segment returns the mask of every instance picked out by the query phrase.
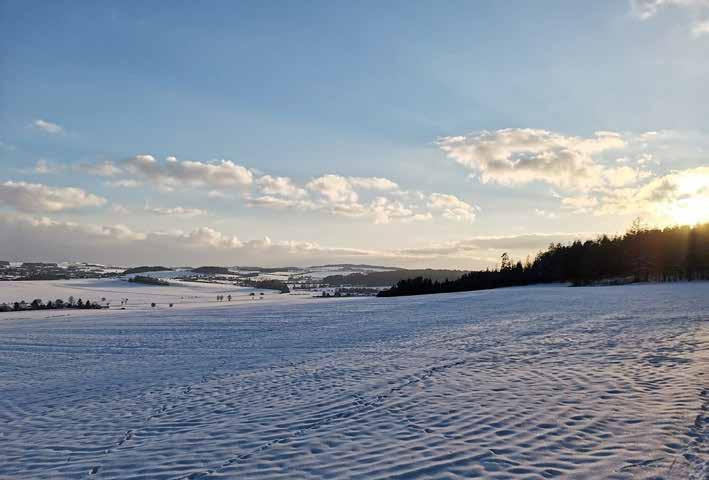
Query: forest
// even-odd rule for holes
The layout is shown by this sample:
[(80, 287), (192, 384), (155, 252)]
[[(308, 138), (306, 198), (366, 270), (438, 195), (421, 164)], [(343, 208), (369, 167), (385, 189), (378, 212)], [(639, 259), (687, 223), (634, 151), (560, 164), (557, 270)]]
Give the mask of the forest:
[(624, 284), (638, 282), (656, 282), (704, 280), (709, 279), (709, 223), (692, 226), (674, 226), (663, 228), (646, 228), (637, 219), (625, 234), (614, 236), (602, 235), (594, 240), (578, 241), (565, 245), (552, 243), (546, 250), (538, 253), (534, 259), (528, 258), (524, 261), (513, 261), (507, 253), (503, 254), (498, 268), (469, 272), (456, 279), (440, 281), (420, 276), (399, 281), (392, 287), (379, 293), (381, 297), (469, 291), (544, 283), (569, 282), (574, 286), (605, 285)]
[(137, 275), (127, 280), (132, 283), (137, 283), (155, 286), (170, 286), (170, 283), (168, 281), (153, 277)]
[(448, 270), (426, 269), (411, 270), (403, 269), (392, 269), (394, 270), (379, 271), (360, 273), (353, 273), (345, 275), (333, 275), (327, 276), (322, 279), (321, 284), (333, 287), (338, 287), (344, 285), (359, 287), (380, 287), (393, 284), (401, 280), (418, 277), (427, 278), (435, 281), (454, 280), (459, 278), (466, 272), (462, 270)]

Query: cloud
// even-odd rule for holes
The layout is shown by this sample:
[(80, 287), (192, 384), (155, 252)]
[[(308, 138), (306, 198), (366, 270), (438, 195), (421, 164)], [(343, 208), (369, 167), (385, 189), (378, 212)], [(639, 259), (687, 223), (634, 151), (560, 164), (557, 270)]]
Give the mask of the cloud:
[(243, 243), (236, 236), (226, 235), (209, 227), (202, 227), (185, 234), (179, 234), (175, 236), (176, 240), (200, 246), (206, 246), (218, 248), (239, 248), (243, 247)]
[(370, 203), (362, 208), (365, 215), (373, 217), (375, 224), (387, 224), (393, 221), (398, 221), (406, 223), (429, 220), (433, 217), (430, 212), (416, 212), (399, 201), (395, 200), (391, 200), (384, 197), (377, 197)]
[(503, 251), (510, 252), (515, 259), (545, 248), (550, 242), (566, 242), (588, 235), (563, 233), (537, 234), (503, 237), (480, 237), (401, 249), (385, 250), (354, 248), (343, 246), (324, 246), (312, 241), (292, 240), (273, 240), (267, 236), (259, 239), (243, 240), (239, 236), (222, 232), (206, 225), (188, 231), (150, 232), (138, 231), (124, 224), (100, 225), (59, 221), (45, 217), (33, 218), (29, 216), (0, 213), (0, 230), (8, 233), (0, 244), (0, 257), (59, 261), (68, 260), (94, 261), (111, 264), (143, 264), (150, 261), (169, 265), (202, 264), (212, 263), (225, 265), (258, 263), (268, 265), (309, 265), (334, 262), (362, 261), (394, 265), (456, 267), (464, 265), (477, 268), (494, 265)]
[(353, 186), (347, 178), (337, 175), (330, 174), (316, 178), (307, 183), (306, 188), (311, 191), (319, 194), (327, 200), (334, 203), (353, 203), (358, 201), (358, 194), (353, 190)]
[(163, 191), (170, 191), (179, 186), (205, 187), (209, 189), (207, 195), (211, 199), (235, 198), (226, 188), (235, 187), (243, 191), (240, 196), (247, 207), (322, 213), (351, 218), (366, 218), (378, 224), (429, 220), (435, 216), (455, 221), (472, 221), (475, 216), (475, 207), (452, 197), (456, 201), (447, 205), (441, 205), (442, 199), (434, 196), (431, 200), (424, 194), (416, 196), (399, 188), (398, 183), (383, 177), (365, 177), (328, 174), (313, 178), (302, 186), (289, 177), (264, 174), (257, 176), (256, 171), (225, 160), (210, 163), (187, 161), (179, 161), (174, 157), (169, 157), (162, 163), (150, 155), (137, 155), (116, 165), (112, 162), (84, 165), (83, 172), (100, 176), (131, 175), (135, 178), (121, 178), (104, 183), (111, 187), (132, 188), (148, 183)]
[(123, 215), (130, 213), (129, 209), (120, 204), (113, 204), (111, 207), (111, 212), (116, 214)]
[(584, 213), (590, 211), (597, 206), (599, 202), (595, 197), (583, 196), (577, 196), (575, 197), (566, 197), (561, 199), (562, 206), (566, 208), (570, 209), (576, 213)]
[(38, 175), (55, 174), (65, 169), (64, 165), (55, 164), (42, 159), (41, 159), (36, 162), (35, 166), (31, 169), (31, 173), (38, 174)]
[(276, 195), (288, 198), (302, 198), (308, 195), (306, 190), (297, 186), (289, 177), (276, 177), (269, 175), (264, 175), (256, 180), (256, 183), (263, 194), (270, 195)]
[[(602, 173), (606, 184), (612, 187), (620, 187), (630, 185), (635, 183), (638, 181), (651, 175), (651, 173), (649, 172), (637, 169), (627, 166), (620, 166), (622, 167), (604, 168)], [(638, 163), (641, 164), (645, 163), (645, 159), (641, 158)]]
[(354, 218), (371, 218), (375, 224), (387, 224), (395, 221), (405, 223), (432, 219), (432, 215), (427, 212), (418, 212), (406, 206), (402, 202), (384, 197), (376, 197), (370, 202), (365, 203), (353, 202), (334, 202), (322, 201), (316, 202), (305, 199), (291, 199), (266, 195), (257, 197), (246, 197), (246, 204), (251, 207), (261, 207), (275, 209), (290, 209), (302, 211), (309, 211), (325, 213), (330, 215)]
[(146, 206), (145, 209), (148, 212), (157, 215), (165, 216), (186, 217), (192, 217), (204, 215), (207, 215), (207, 211), (201, 209), (193, 208), (185, 208), (180, 206), (169, 208), (154, 207), (150, 207)]
[(91, 164), (84, 163), (79, 165), (77, 169), (91, 175), (105, 177), (112, 177), (118, 175), (122, 173), (122, 169), (117, 166), (112, 162), (108, 161), (103, 161), (103, 162)]
[(429, 196), (429, 201), (428, 206), (434, 210), (441, 211), (443, 217), (451, 220), (473, 222), (476, 216), (476, 207), (459, 199), (454, 195), (439, 193), (434, 193)]
[[(355, 218), (365, 217), (372, 219), (375, 224), (387, 224), (395, 221), (404, 223), (432, 219), (431, 212), (421, 211), (421, 206), (411, 204), (407, 205), (400, 200), (386, 197), (384, 193), (394, 192), (398, 194), (403, 194), (396, 183), (388, 179), (380, 177), (346, 177), (332, 174), (328, 174), (311, 180), (306, 185), (306, 189), (320, 198), (305, 203), (301, 202), (296, 204), (297, 208), (324, 212), (334, 215)], [(360, 191), (370, 191), (381, 192), (378, 196), (367, 201), (360, 201)], [(283, 201), (274, 204), (284, 205)]]
[(181, 161), (169, 156), (164, 162), (160, 162), (150, 155), (138, 155), (123, 162), (122, 166), (130, 173), (151, 181), (161, 188), (169, 190), (179, 186), (206, 187), (218, 189), (232, 187), (238, 188), (248, 186), (253, 183), (253, 172), (247, 168), (227, 160), (221, 160), (207, 163), (196, 161)]
[(278, 197), (271, 195), (264, 195), (253, 197), (247, 195), (244, 198), (247, 206), (252, 207), (261, 207), (275, 209), (285, 209), (308, 210), (316, 210), (317, 208), (316, 204), (308, 200), (304, 200)]
[(644, 183), (628, 187), (602, 189), (589, 194), (561, 198), (562, 206), (576, 213), (591, 213), (598, 216), (607, 215), (640, 215), (647, 219), (662, 223), (692, 223), (702, 220), (709, 220), (709, 167), (697, 167), (668, 173), (668, 174), (647, 179)]
[(441, 149), (451, 158), (461, 165), (478, 173), (483, 183), (493, 182), (505, 185), (518, 185), (538, 181), (566, 189), (575, 188), (588, 189), (603, 183), (603, 169), (594, 161), (593, 156), (610, 150), (624, 148), (626, 143), (622, 135), (614, 132), (599, 131), (589, 138), (575, 137), (538, 129), (517, 129), (511, 128), (494, 131), (475, 132), (468, 135), (443, 137), (437, 142)]
[(218, 190), (211, 190), (207, 193), (207, 197), (211, 199), (222, 199), (231, 198), (231, 196), (230, 195)]
[(37, 119), (31, 124), (35, 127), (47, 133), (56, 135), (64, 133), (64, 128), (57, 124), (47, 121), (41, 119)]
[(318, 193), (331, 202), (340, 203), (350, 203), (357, 202), (358, 198), (357, 190), (389, 191), (394, 190), (398, 190), (398, 185), (394, 182), (388, 179), (380, 177), (345, 177), (338, 175), (329, 174), (311, 180), (306, 186), (308, 190)]
[(142, 182), (132, 179), (123, 179), (121, 180), (109, 181), (105, 182), (105, 185), (114, 188), (136, 188), (142, 186)]
[(631, 8), (637, 17), (643, 20), (646, 20), (655, 16), (662, 9), (666, 7), (678, 7), (695, 9), (700, 8), (709, 8), (709, 0), (630, 0)]
[(641, 20), (648, 20), (658, 15), (660, 12), (669, 8), (682, 9), (688, 12), (693, 18), (693, 23), (691, 29), (692, 36), (698, 37), (709, 33), (709, 4), (709, 0), (631, 0), (631, 10), (635, 16)]
[(73, 187), (52, 187), (41, 184), (7, 181), (0, 185), (0, 204), (8, 206), (20, 211), (29, 212), (56, 212), (101, 206), (106, 203), (106, 199)]
[(673, 172), (650, 180), (638, 187), (613, 190), (602, 195), (594, 212), (598, 215), (616, 215), (620, 214), (635, 215), (649, 215), (671, 221), (690, 222), (709, 218), (709, 167), (697, 167)]
[(705, 21), (698, 22), (693, 25), (692, 30), (692, 34), (695, 38), (700, 36), (709, 34), (709, 20), (705, 20)]
[(558, 218), (558, 215), (554, 212), (549, 211), (547, 210), (534, 208), (534, 214), (537, 216), (549, 219), (554, 219)]
[(343, 247), (324, 247), (315, 242), (290, 240), (274, 241), (268, 237), (242, 241), (238, 236), (224, 233), (207, 226), (199, 227), (189, 231), (151, 232), (141, 232), (123, 224), (111, 225), (99, 225), (59, 221), (45, 217), (38, 218), (0, 213), (0, 230), (9, 232), (0, 244), (1, 258), (42, 259), (54, 258), (129, 264), (146, 262), (150, 260), (182, 265), (192, 262), (196, 264), (213, 263), (225, 264), (244, 263), (274, 263), (293, 262), (301, 264), (309, 259), (318, 262), (329, 259), (345, 259), (372, 255), (375, 251)]
[(388, 179), (380, 177), (348, 177), (348, 180), (353, 187), (368, 190), (387, 191), (392, 190), (396, 190), (400, 187), (396, 183)]
[(518, 259), (545, 249), (551, 243), (568, 243), (580, 238), (587, 238), (592, 237), (596, 234), (588, 233), (533, 233), (524, 235), (478, 237), (431, 244), (427, 246), (396, 250), (393, 254), (403, 257), (415, 257), (432, 259), (442, 257), (464, 258), (473, 255), (482, 258), (486, 258), (494, 263), (499, 261), (499, 255), (504, 252), (508, 252)]

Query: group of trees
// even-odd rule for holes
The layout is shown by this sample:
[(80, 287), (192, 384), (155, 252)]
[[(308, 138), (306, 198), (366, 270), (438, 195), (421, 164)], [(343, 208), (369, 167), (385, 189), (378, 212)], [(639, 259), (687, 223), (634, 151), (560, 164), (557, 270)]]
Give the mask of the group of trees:
[(103, 308), (99, 303), (88, 300), (84, 301), (80, 298), (76, 301), (72, 295), (65, 301), (61, 299), (49, 300), (45, 303), (40, 299), (35, 299), (31, 302), (21, 301), (10, 304), (4, 303), (0, 305), (0, 312), (18, 311), (41, 310), (66, 309), (99, 309)]
[(174, 269), (162, 266), (140, 266), (138, 267), (134, 267), (126, 269), (122, 274), (123, 275), (135, 274), (152, 272), (163, 271), (170, 271)]
[(245, 279), (240, 282), (245, 286), (261, 289), (270, 289), (277, 290), (281, 293), (289, 293), (290, 290), (287, 284), (281, 280), (273, 279), (269, 279), (256, 281), (252, 280)]
[(357, 287), (380, 287), (393, 284), (401, 280), (418, 277), (427, 278), (435, 281), (454, 280), (460, 278), (465, 272), (461, 270), (444, 270), (422, 269), (415, 270), (399, 269), (391, 270), (362, 273), (353, 273), (345, 275), (332, 275), (324, 277), (320, 283), (327, 286), (336, 287), (343, 285), (347, 285)]
[(603, 235), (594, 240), (576, 241), (568, 245), (552, 244), (531, 260), (513, 262), (507, 253), (503, 254), (499, 268), (468, 272), (456, 280), (437, 281), (422, 276), (399, 281), (391, 289), (380, 292), (379, 296), (392, 296), (467, 291), (513, 286), (519, 286), (537, 283), (568, 282), (578, 286), (605, 283), (658, 282), (709, 279), (709, 223), (692, 226), (675, 226), (664, 228), (645, 228), (637, 220), (626, 234), (612, 237)]
[(129, 282), (157, 286), (169, 286), (170, 284), (168, 281), (153, 277), (136, 275), (128, 280)]

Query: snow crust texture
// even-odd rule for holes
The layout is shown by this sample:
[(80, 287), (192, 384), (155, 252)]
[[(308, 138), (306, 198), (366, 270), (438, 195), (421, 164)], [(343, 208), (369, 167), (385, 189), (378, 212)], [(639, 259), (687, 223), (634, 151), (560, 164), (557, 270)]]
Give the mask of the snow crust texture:
[(709, 283), (588, 288), (538, 287), (407, 298), (322, 300), (210, 308), (130, 312), (98, 311), (89, 315), (18, 319), (9, 315), (0, 318), (0, 479), (49, 478), (162, 479), (184, 478), (283, 479), (557, 479), (706, 479), (709, 471)]

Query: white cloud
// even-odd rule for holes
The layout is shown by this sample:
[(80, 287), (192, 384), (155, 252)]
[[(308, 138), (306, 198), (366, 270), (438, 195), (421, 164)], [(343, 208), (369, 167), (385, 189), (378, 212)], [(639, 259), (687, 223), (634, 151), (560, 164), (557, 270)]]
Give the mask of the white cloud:
[[(472, 221), (475, 216), (475, 207), (460, 201), (454, 205), (439, 206), (440, 199), (431, 200), (421, 193), (412, 201), (414, 194), (400, 189), (396, 182), (382, 177), (343, 176), (334, 174), (323, 175), (312, 179), (302, 187), (290, 178), (265, 174), (256, 177), (255, 171), (226, 160), (209, 163), (186, 161), (180, 161), (173, 157), (168, 157), (162, 163), (150, 155), (138, 155), (117, 165), (111, 162), (82, 166), (84, 172), (100, 176), (131, 175), (136, 178), (121, 178), (104, 183), (111, 187), (132, 188), (150, 182), (161, 191), (171, 191), (178, 186), (210, 187), (207, 196), (211, 199), (235, 198), (225, 188), (230, 187), (239, 187), (247, 190), (240, 195), (246, 206), (279, 210), (291, 209), (300, 211), (317, 212), (352, 218), (367, 218), (375, 223), (408, 222), (432, 219), (434, 213), (444, 218), (457, 221)], [(427, 202), (433, 202), (433, 212)]]
[(210, 190), (207, 195), (208, 198), (213, 199), (222, 199), (231, 198), (231, 196), (221, 191), (217, 190)]
[(278, 197), (271, 195), (264, 195), (253, 197), (247, 195), (244, 198), (248, 207), (260, 207), (276, 209), (316, 210), (316, 204), (308, 200), (304, 200)]
[(158, 215), (164, 216), (187, 217), (192, 217), (204, 215), (207, 215), (207, 211), (201, 209), (193, 208), (186, 208), (179, 206), (170, 208), (156, 207), (147, 207), (146, 205), (145, 210), (148, 212)]
[(352, 203), (357, 202), (358, 198), (357, 193), (353, 189), (351, 182), (347, 178), (337, 175), (333, 175), (329, 174), (316, 178), (307, 183), (306, 188), (311, 191), (319, 194), (330, 202), (337, 203)]
[(270, 175), (264, 175), (256, 180), (256, 183), (263, 194), (270, 195), (276, 195), (288, 198), (302, 198), (307, 196), (307, 191), (299, 187), (288, 177), (274, 177)]
[(32, 173), (43, 175), (46, 174), (54, 174), (64, 170), (64, 166), (52, 163), (49, 162), (43, 159), (39, 159), (36, 163), (32, 170)]
[(220, 248), (239, 248), (243, 246), (242, 242), (236, 236), (226, 235), (209, 227), (202, 227), (185, 234), (178, 235), (177, 239), (181, 241), (200, 246), (206, 246)]
[(253, 184), (253, 172), (247, 168), (226, 159), (208, 163), (196, 161), (181, 161), (173, 157), (169, 157), (162, 163), (158, 161), (151, 155), (138, 155), (122, 163), (124, 168), (130, 173), (152, 181), (158, 186), (168, 190), (178, 186), (190, 186), (207, 187), (217, 189), (232, 187), (244, 187)]
[(109, 181), (105, 182), (105, 185), (114, 188), (136, 188), (142, 186), (142, 182), (132, 179), (123, 179), (121, 180)]
[(476, 208), (472, 205), (459, 199), (454, 195), (438, 193), (434, 193), (429, 196), (429, 202), (428, 204), (430, 208), (441, 211), (443, 217), (451, 220), (473, 222), (476, 216)]
[(494, 182), (506, 185), (515, 185), (524, 184), (534, 181), (540, 181), (562, 188), (577, 188), (586, 189), (603, 184), (602, 169), (594, 160), (593, 156), (609, 150), (623, 148), (626, 144), (622, 135), (614, 132), (599, 131), (589, 138), (574, 137), (539, 129), (511, 129), (484, 131), (462, 136), (450, 136), (439, 139), (438, 145), (447, 155), (458, 163), (478, 173), (483, 183)]
[(585, 196), (576, 196), (574, 197), (566, 197), (561, 199), (562, 207), (568, 208), (572, 210), (576, 213), (584, 213), (589, 211), (598, 205), (598, 201), (595, 197)]
[(546, 249), (549, 243), (556, 242), (566, 243), (581, 238), (594, 237), (591, 233), (533, 233), (524, 235), (476, 237), (462, 240), (456, 240), (431, 244), (426, 246), (395, 250), (394, 255), (402, 257), (414, 257), (431, 259), (443, 257), (464, 258), (475, 256), (479, 258), (487, 258), (488, 262), (494, 263), (499, 262), (499, 255), (505, 251), (511, 253), (518, 258)]
[(111, 225), (97, 225), (53, 220), (45, 217), (38, 218), (0, 213), (0, 230), (9, 232), (0, 244), (0, 255), (9, 258), (43, 258), (80, 259), (86, 261), (102, 261), (106, 263), (142, 263), (150, 260), (181, 265), (192, 262), (196, 264), (212, 263), (231, 264), (238, 263), (293, 262), (302, 264), (310, 259), (317, 262), (326, 261), (331, 258), (340, 260), (371, 255), (372, 251), (342, 247), (324, 247), (315, 242), (290, 240), (274, 241), (268, 237), (243, 241), (238, 236), (225, 233), (206, 226), (187, 231), (157, 232), (139, 232), (123, 224)]
[(64, 131), (63, 127), (55, 123), (54, 123), (40, 119), (38, 119), (33, 122), (33, 126), (47, 133), (52, 134), (62, 134)]
[(308, 190), (318, 193), (331, 202), (342, 203), (350, 203), (357, 202), (359, 197), (355, 190), (364, 190), (385, 191), (398, 190), (398, 185), (394, 182), (388, 179), (380, 177), (345, 177), (338, 175), (329, 174), (311, 180), (306, 186)]
[(603, 195), (594, 213), (600, 215), (616, 215), (620, 214), (635, 215), (649, 215), (661, 220), (672, 222), (687, 223), (709, 220), (709, 167), (698, 167), (672, 172), (664, 176), (656, 177), (637, 187), (612, 190)]
[(637, 185), (602, 189), (588, 195), (581, 195), (562, 198), (561, 202), (563, 207), (577, 213), (591, 213), (598, 216), (607, 215), (639, 215), (647, 219), (661, 224), (676, 223), (691, 223), (709, 220), (709, 167), (697, 167), (669, 173), (665, 175), (650, 178)]
[(693, 27), (692, 28), (692, 35), (696, 37), (709, 34), (709, 20), (699, 22), (695, 23)]
[(17, 210), (27, 212), (55, 212), (101, 206), (106, 203), (106, 199), (73, 187), (52, 187), (41, 184), (7, 181), (0, 185), (0, 203), (11, 207)]
[(306, 204), (298, 204), (302, 208), (320, 211), (335, 215), (356, 218), (363, 217), (370, 218), (377, 224), (387, 224), (394, 221), (401, 222), (406, 222), (426, 220), (432, 217), (429, 212), (422, 211), (415, 205), (406, 205), (400, 201), (380, 195), (368, 201), (360, 202), (360, 195), (356, 190), (387, 192), (401, 194), (396, 183), (388, 179), (380, 177), (346, 177), (338, 175), (329, 174), (314, 179), (306, 184), (306, 188), (321, 198)]
[(555, 219), (559, 216), (554, 212), (549, 211), (547, 210), (534, 208), (534, 214), (541, 217), (549, 219)]
[(122, 173), (122, 170), (112, 162), (108, 161), (103, 161), (103, 162), (92, 164), (86, 164), (86, 163), (79, 165), (77, 170), (82, 171), (88, 174), (97, 176), (106, 177), (112, 177)]
[(120, 204), (113, 204), (111, 207), (111, 212), (117, 214), (122, 215), (126, 215), (131, 212), (130, 211), (129, 209)]
[(393, 201), (384, 197), (377, 197), (368, 205), (363, 208), (364, 214), (372, 216), (375, 224), (387, 224), (393, 221), (400, 221), (406, 223), (417, 221), (425, 221), (431, 219), (432, 215), (428, 212), (417, 212), (406, 206), (399, 201)]
[(368, 190), (387, 191), (392, 190), (396, 190), (400, 187), (396, 183), (388, 179), (380, 177), (348, 177), (348, 180), (353, 187)]
[(709, 0), (630, 0), (632, 11), (641, 19), (646, 20), (658, 14), (660, 10), (666, 7), (679, 7), (696, 9), (699, 8), (709, 8)]
[(603, 176), (606, 184), (612, 187), (620, 187), (630, 185), (635, 183), (641, 179), (646, 178), (651, 175), (650, 172), (644, 171), (627, 166), (620, 166), (622, 167), (609, 168), (603, 169)]
[(314, 241), (260, 239), (242, 240), (236, 235), (225, 233), (206, 226), (187, 231), (157, 232), (142, 232), (125, 225), (95, 225), (0, 213), (0, 231), (7, 231), (8, 235), (0, 243), (0, 258), (40, 258), (46, 260), (80, 260), (116, 264), (164, 263), (169, 265), (236, 264), (256, 263), (269, 265), (280, 264), (308, 265), (332, 262), (347, 262), (352, 260), (411, 266), (456, 266), (467, 265), (479, 268), (497, 263), (502, 252), (507, 251), (520, 258), (545, 248), (551, 241), (567, 242), (579, 237), (589, 237), (589, 234), (552, 233), (502, 237), (479, 237), (402, 249), (386, 250), (362, 249), (339, 246), (323, 246)]
[(671, 8), (682, 9), (686, 11), (692, 16), (693, 20), (691, 31), (692, 36), (698, 37), (709, 33), (709, 0), (631, 0), (631, 9), (635, 16), (642, 20), (647, 20), (656, 16), (662, 11)]

